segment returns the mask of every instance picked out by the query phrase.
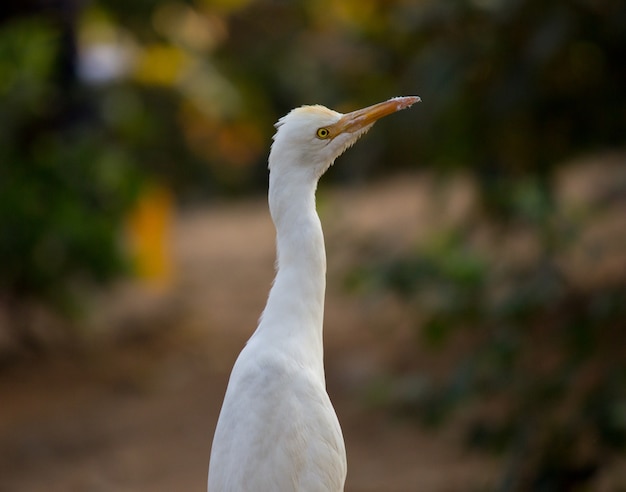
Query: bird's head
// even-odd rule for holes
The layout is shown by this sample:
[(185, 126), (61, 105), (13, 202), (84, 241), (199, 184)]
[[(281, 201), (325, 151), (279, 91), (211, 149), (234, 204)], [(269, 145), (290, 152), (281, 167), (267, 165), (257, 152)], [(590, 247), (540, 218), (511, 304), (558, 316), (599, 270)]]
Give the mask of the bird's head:
[(369, 130), (378, 119), (408, 107), (421, 100), (416, 96), (394, 98), (347, 114), (343, 114), (319, 105), (296, 108), (278, 121), (269, 160), (269, 165), (271, 172), (281, 167), (283, 172), (302, 172), (317, 180), (346, 149), (352, 145), (365, 133)]

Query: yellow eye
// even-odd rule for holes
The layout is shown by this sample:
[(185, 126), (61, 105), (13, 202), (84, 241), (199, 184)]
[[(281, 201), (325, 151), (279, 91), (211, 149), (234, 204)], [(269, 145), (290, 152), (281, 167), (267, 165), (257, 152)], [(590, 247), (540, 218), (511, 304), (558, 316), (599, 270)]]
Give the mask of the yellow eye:
[(330, 134), (329, 130), (326, 128), (319, 128), (316, 133), (316, 136), (321, 139), (325, 139), (329, 138)]

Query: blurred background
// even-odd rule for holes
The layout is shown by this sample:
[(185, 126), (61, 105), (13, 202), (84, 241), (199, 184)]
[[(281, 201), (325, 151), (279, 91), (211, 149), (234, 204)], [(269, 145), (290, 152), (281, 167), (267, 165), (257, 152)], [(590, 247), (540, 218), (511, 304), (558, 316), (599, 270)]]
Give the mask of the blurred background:
[(273, 277), (273, 228), (266, 208), (267, 158), (276, 120), (295, 106), (318, 103), (345, 112), (399, 95), (420, 95), (423, 103), (383, 121), (338, 161), (321, 183), (318, 207), (326, 233), (329, 264), (325, 337), (328, 386), (345, 433), (349, 465), (347, 491), (625, 491), (626, 483), (626, 3), (615, 0), (193, 0), (4, 0), (0, 10), (0, 492), (204, 490), (210, 442), (232, 363), (256, 324)]

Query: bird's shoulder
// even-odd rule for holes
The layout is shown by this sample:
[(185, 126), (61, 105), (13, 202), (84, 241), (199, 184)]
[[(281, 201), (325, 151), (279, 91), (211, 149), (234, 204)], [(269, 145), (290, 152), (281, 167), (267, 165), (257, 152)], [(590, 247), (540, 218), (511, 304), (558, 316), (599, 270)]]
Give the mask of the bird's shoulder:
[(319, 374), (315, 368), (303, 363), (291, 355), (278, 349), (270, 349), (262, 351), (250, 350), (246, 346), (239, 356), (232, 371), (229, 383), (229, 390), (248, 393), (253, 397), (261, 396), (267, 398), (274, 392), (276, 397), (281, 393), (289, 393), (291, 400), (300, 396), (308, 398), (314, 398), (316, 394), (326, 394), (323, 374)]
[(250, 356), (243, 350), (232, 372), (218, 425), (212, 457), (215, 481), (229, 469), (228, 481), (233, 480), (241, 485), (237, 490), (248, 490), (243, 484), (251, 477), (255, 477), (255, 488), (262, 482), (270, 490), (320, 490), (320, 484), (326, 484), (322, 490), (342, 490), (346, 469), (344, 444), (339, 423), (323, 383), (315, 371), (280, 353), (255, 351)]

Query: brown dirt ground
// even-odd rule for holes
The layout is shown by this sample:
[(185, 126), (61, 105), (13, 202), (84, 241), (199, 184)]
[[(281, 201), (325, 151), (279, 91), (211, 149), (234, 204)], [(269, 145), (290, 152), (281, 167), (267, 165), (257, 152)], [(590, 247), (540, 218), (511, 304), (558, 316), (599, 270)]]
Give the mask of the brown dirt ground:
[[(0, 492), (205, 491), (207, 465), (213, 432), (230, 369), (242, 345), (254, 329), (273, 277), (274, 233), (264, 200), (260, 198), (179, 213), (172, 224), (172, 247), (176, 277), (166, 291), (135, 283), (119, 285), (107, 293), (90, 296), (91, 313), (84, 322), (85, 340), (79, 350), (66, 350), (41, 358), (24, 360), (0, 370)], [(432, 492), (490, 490), (501, 465), (496, 459), (466, 452), (461, 443), (460, 427), (454, 424), (435, 432), (387, 415), (369, 405), (365, 393), (374, 375), (398, 368), (399, 361), (411, 356), (415, 342), (408, 316), (392, 298), (350, 295), (343, 286), (344, 277), (361, 253), (376, 250), (395, 252), (408, 249), (444, 224), (459, 223), (472, 202), (473, 194), (465, 179), (459, 179), (439, 191), (428, 176), (405, 176), (374, 185), (344, 190), (320, 190), (319, 207), (326, 235), (329, 264), (325, 335), (328, 388), (344, 430), (349, 466), (346, 491), (414, 491)]]

